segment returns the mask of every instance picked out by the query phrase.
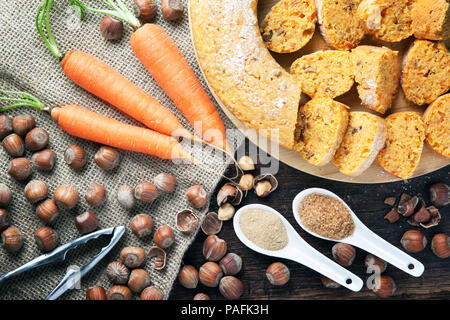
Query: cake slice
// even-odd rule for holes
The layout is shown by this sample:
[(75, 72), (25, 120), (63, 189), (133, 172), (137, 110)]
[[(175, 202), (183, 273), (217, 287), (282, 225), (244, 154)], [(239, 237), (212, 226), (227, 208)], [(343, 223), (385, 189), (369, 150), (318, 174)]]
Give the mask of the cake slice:
[(362, 101), (363, 105), (370, 109), (383, 114), (390, 108), (393, 100), (398, 90), (398, 87), (401, 69), (397, 51), (393, 51), (385, 47), (363, 46), (359, 46), (351, 51), (352, 53), (355, 66), (355, 80), (358, 84), (357, 89), (359, 96)]
[(387, 130), (387, 136), (385, 145), (378, 155), (377, 160), (381, 167), (386, 171), (394, 175), (403, 179), (409, 178), (413, 173), (419, 163), (423, 147), (423, 142), (425, 138), (425, 129), (424, 124), (419, 114), (415, 112), (399, 112), (390, 115), (386, 118)]
[(342, 173), (351, 176), (358, 176), (371, 166), (380, 150), (384, 147), (387, 131), (386, 125), (384, 119), (378, 116), (365, 112), (350, 112), (349, 123), (342, 142), (334, 157), (333, 161)]
[(450, 55), (443, 42), (433, 42), (425, 40), (415, 40), (408, 50), (404, 57), (401, 82), (405, 97), (410, 101), (418, 105), (430, 104), (440, 96), (448, 91), (450, 87)]
[(317, 20), (316, 8), (313, 0), (281, 0), (274, 6), (264, 19), (261, 25), (261, 33), (264, 41), (269, 50), (279, 53), (290, 53), (299, 50), (311, 40), (315, 30), (315, 24)]
[(349, 114), (347, 106), (328, 98), (319, 98), (311, 100), (303, 106), (299, 110), (296, 134), (296, 141), (294, 149), (301, 154), (304, 159), (310, 163), (317, 166), (323, 166), (331, 161), (341, 142), (347, 128)]
[(450, 38), (450, 0), (416, 0), (412, 10), (412, 27), (414, 35), (417, 39), (438, 40), (446, 40)]
[(322, 97), (333, 98), (341, 95), (350, 90), (354, 83), (354, 64), (350, 53), (346, 51), (329, 50), (327, 51), (321, 51), (303, 56), (295, 61), (291, 67), (290, 72), (298, 78), (302, 86), (302, 91), (312, 98), (318, 98)]
[(357, 16), (359, 17), (363, 24), (365, 31), (372, 34), (377, 38), (384, 41), (393, 42), (397, 42), (407, 38), (413, 34), (412, 27), (412, 21), (411, 10), (415, 0), (363, 0), (357, 10)]
[(422, 118), (425, 126), (426, 141), (434, 151), (446, 158), (450, 158), (450, 93), (442, 96), (428, 106)]
[(362, 21), (357, 16), (356, 12), (361, 0), (315, 0), (320, 28), (321, 33), (326, 43), (332, 48), (340, 50), (348, 50), (357, 46), (365, 34)]

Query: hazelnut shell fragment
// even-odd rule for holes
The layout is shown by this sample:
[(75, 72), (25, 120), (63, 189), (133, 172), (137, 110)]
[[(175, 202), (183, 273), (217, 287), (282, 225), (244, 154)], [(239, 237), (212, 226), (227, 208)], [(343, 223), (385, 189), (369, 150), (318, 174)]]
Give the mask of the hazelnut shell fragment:
[[(255, 192), (259, 197), (266, 197), (271, 193), (276, 190), (278, 186), (278, 182), (276, 178), (271, 174), (264, 174), (258, 176), (254, 178), (253, 185)], [(270, 186), (266, 183), (270, 183)]]
[(186, 209), (176, 214), (176, 225), (178, 230), (184, 233), (189, 234), (195, 231), (197, 228), (199, 222), (199, 218), (197, 216), (192, 210)]
[(166, 254), (165, 250), (157, 246), (152, 246), (149, 250), (147, 254), (148, 258), (155, 258), (155, 263), (154, 261), (153, 267), (157, 270), (163, 270), (166, 264)]
[(410, 197), (410, 196), (406, 194), (402, 194), (397, 210), (400, 214), (406, 217), (407, 217), (411, 216), (414, 212), (416, 207), (419, 202), (419, 198), (416, 196)]
[(432, 206), (430, 206), (426, 208), (430, 215), (431, 216), (428, 222), (420, 223), (420, 226), (427, 229), (431, 227), (436, 226), (438, 225), (441, 219), (441, 215), (439, 211), (436, 207)]
[(243, 193), (241, 189), (236, 185), (231, 183), (227, 183), (222, 186), (217, 195), (217, 203), (219, 207), (226, 203), (229, 203), (233, 205), (239, 205), (241, 202), (243, 197)]
[(388, 220), (390, 223), (394, 223), (400, 219), (400, 216), (396, 208), (392, 208), (384, 217), (384, 219)]
[(202, 231), (207, 235), (211, 235), (219, 233), (221, 231), (223, 223), (221, 220), (220, 221), (216, 212), (209, 212), (204, 218), (201, 227)]
[(389, 197), (384, 200), (384, 204), (392, 206), (395, 204), (396, 200), (396, 198), (394, 197)]

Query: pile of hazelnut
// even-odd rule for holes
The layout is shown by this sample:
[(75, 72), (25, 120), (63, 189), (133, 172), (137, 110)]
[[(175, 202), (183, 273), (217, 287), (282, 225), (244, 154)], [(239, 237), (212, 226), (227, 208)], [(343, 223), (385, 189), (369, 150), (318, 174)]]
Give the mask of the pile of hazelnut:
[[(123, 34), (123, 22), (109, 16), (105, 16), (100, 23), (100, 31), (103, 37), (108, 40), (119, 40)], [(157, 9), (157, 4), (152, 0), (135, 0), (135, 10), (137, 11), (137, 15), (140, 20), (145, 23), (150, 22), (154, 19)], [(184, 7), (181, 0), (161, 0), (161, 10), (164, 18), (169, 21), (175, 20), (181, 17), (184, 11)]]

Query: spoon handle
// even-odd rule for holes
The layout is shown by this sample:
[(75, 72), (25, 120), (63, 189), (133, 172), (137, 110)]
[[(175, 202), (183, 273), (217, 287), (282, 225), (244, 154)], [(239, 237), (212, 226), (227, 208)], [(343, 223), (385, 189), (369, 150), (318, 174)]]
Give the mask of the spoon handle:
[(302, 241), (289, 249), (291, 251), (288, 258), (316, 271), (330, 279), (351, 290), (352, 291), (356, 292), (360, 291), (363, 285), (363, 281), (356, 275), (331, 260), (309, 245), (308, 243)]
[(354, 245), (382, 259), (403, 271), (415, 277), (418, 277), (422, 275), (424, 271), (424, 265), (420, 262), (377, 235), (368, 228), (364, 226), (363, 230), (354, 235), (350, 244)]

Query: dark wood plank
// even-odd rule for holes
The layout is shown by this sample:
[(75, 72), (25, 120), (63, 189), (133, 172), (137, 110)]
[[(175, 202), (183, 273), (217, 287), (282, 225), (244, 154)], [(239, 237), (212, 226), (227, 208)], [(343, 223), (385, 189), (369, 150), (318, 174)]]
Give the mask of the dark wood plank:
[[(405, 231), (413, 228), (403, 218), (395, 224), (391, 224), (382, 218), (391, 208), (383, 203), (384, 199), (391, 196), (399, 197), (403, 192), (423, 195), (425, 201), (429, 202), (428, 188), (433, 183), (442, 181), (449, 183), (450, 166), (428, 175), (405, 182), (384, 184), (364, 185), (343, 183), (326, 180), (300, 172), (280, 163), (278, 175), (279, 188), (267, 198), (260, 199), (250, 192), (241, 205), (257, 202), (271, 206), (283, 214), (289, 220), (304, 239), (321, 252), (331, 258), (331, 248), (334, 243), (312, 237), (297, 226), (291, 211), (291, 203), (295, 195), (302, 190), (311, 187), (321, 187), (331, 190), (343, 198), (369, 228), (394, 245), (401, 248), (399, 241)], [(229, 250), (240, 255), (243, 259), (243, 269), (238, 276), (243, 282), (245, 287), (244, 299), (372, 299), (377, 297), (365, 287), (359, 293), (354, 293), (344, 288), (329, 289), (322, 286), (318, 273), (292, 261), (283, 261), (291, 270), (291, 281), (283, 287), (272, 287), (265, 278), (265, 268), (276, 259), (261, 255), (250, 250), (240, 243), (233, 231), (232, 222), (228, 221), (224, 225), (219, 236), (227, 241)], [(450, 260), (436, 258), (428, 246), (422, 253), (411, 254), (425, 265), (425, 273), (419, 278), (412, 277), (390, 265), (385, 274), (389, 275), (397, 282), (398, 289), (394, 299), (450, 299)], [(169, 299), (191, 299), (197, 292), (205, 292), (213, 299), (223, 299), (217, 288), (208, 288), (200, 284), (196, 290), (183, 288), (177, 281)], [(198, 268), (206, 261), (202, 256), (202, 245), (206, 236), (200, 231), (195, 241), (185, 255), (184, 263), (193, 265)], [(442, 219), (440, 225), (424, 231), (429, 242), (435, 233), (450, 233), (450, 206), (441, 209)], [(355, 262), (349, 269), (365, 281), (368, 277), (364, 265), (365, 252), (358, 249)], [(213, 203), (210, 209), (217, 210), (217, 206)]]

